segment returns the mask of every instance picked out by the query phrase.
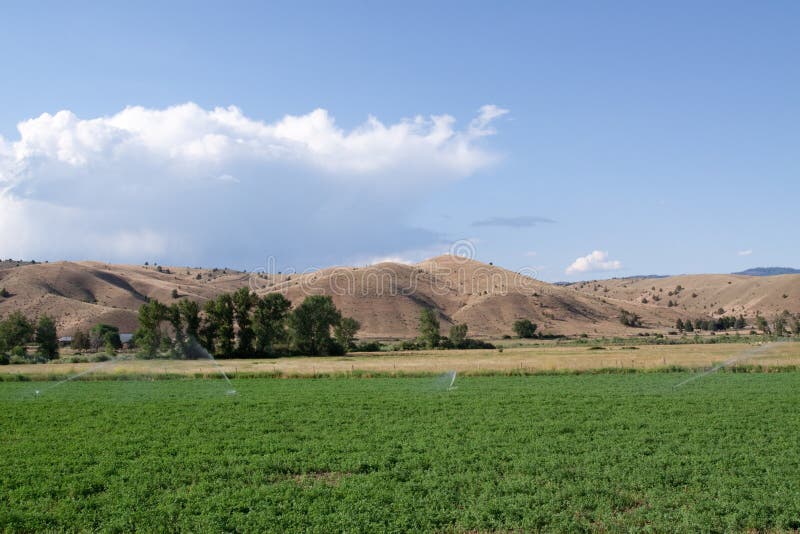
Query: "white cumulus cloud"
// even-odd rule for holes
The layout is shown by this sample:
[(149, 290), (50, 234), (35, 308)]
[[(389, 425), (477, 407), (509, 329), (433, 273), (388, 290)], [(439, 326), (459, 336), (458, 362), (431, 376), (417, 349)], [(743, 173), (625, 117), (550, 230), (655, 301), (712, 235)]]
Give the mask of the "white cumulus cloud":
[(608, 260), (608, 252), (596, 250), (585, 256), (577, 258), (566, 270), (566, 274), (575, 274), (599, 271), (610, 271), (622, 269), (622, 263), (617, 260)]
[(392, 251), (429, 245), (436, 238), (429, 232), (404, 228), (403, 215), (420, 194), (484, 169), (499, 158), (484, 139), (496, 133), (492, 122), (508, 112), (493, 105), (484, 106), (467, 126), (460, 130), (450, 115), (417, 116), (388, 125), (371, 116), (357, 128), (343, 130), (324, 108), (268, 122), (249, 117), (236, 107), (208, 109), (189, 103), (162, 109), (129, 107), (111, 116), (81, 118), (66, 109), (18, 123), (19, 139), (0, 139), (0, 256), (39, 258), (102, 258), (111, 261), (143, 261), (157, 254), (162, 262), (217, 264), (226, 261), (251, 263), (275, 254), (288, 262), (326, 262), (361, 254), (387, 254)]
[(748, 249), (746, 250), (741, 250), (736, 253), (740, 256), (748, 256), (752, 255), (753, 251), (754, 250)]

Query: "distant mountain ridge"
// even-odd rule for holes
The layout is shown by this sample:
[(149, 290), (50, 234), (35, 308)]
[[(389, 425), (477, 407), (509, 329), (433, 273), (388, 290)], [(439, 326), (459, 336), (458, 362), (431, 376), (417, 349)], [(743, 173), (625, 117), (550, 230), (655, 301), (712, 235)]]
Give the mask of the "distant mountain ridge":
[(757, 267), (734, 273), (735, 275), (758, 276), (770, 276), (790, 274), (800, 274), (800, 269), (797, 269), (785, 267)]

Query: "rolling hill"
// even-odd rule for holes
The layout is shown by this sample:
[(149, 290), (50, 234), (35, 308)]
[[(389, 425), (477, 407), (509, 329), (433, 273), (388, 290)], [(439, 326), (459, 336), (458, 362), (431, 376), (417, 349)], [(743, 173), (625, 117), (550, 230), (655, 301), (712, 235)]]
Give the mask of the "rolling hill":
[(365, 267), (336, 267), (305, 274), (264, 274), (215, 269), (119, 265), (90, 262), (64, 262), (41, 264), (4, 263), (0, 268), (0, 288), (5, 288), (9, 296), (0, 298), (0, 316), (19, 310), (31, 318), (45, 313), (55, 317), (61, 336), (103, 322), (118, 326), (125, 333), (136, 329), (138, 307), (150, 297), (169, 303), (175, 300), (172, 294), (202, 302), (247, 285), (260, 294), (281, 290), (295, 304), (310, 294), (329, 294), (345, 315), (353, 316), (362, 323), (361, 339), (409, 338), (416, 335), (418, 313), (425, 306), (438, 311), (444, 331), (453, 323), (468, 323), (471, 336), (494, 337), (511, 333), (511, 324), (518, 318), (529, 318), (547, 333), (590, 336), (631, 334), (642, 330), (625, 328), (618, 320), (623, 309), (640, 314), (648, 330), (669, 330), (678, 318), (717, 317), (718, 311), (753, 318), (757, 312), (769, 316), (785, 309), (800, 314), (800, 275), (761, 277), (734, 275), (693, 275), (657, 278), (631, 278), (560, 285), (548, 284), (502, 268), (446, 254), (414, 265), (383, 263)]

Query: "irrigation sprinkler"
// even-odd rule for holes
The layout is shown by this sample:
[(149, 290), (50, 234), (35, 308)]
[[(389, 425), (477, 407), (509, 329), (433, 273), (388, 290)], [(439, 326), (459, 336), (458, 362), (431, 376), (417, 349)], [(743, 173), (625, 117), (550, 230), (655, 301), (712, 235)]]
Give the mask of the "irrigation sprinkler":
[(703, 372), (693, 376), (673, 386), (673, 389), (677, 389), (689, 383), (702, 378), (723, 369), (752, 358), (758, 357), (761, 353), (765, 352), (775, 346), (777, 343), (769, 343), (765, 344), (760, 344), (754, 348), (748, 349), (722, 363), (718, 364)]

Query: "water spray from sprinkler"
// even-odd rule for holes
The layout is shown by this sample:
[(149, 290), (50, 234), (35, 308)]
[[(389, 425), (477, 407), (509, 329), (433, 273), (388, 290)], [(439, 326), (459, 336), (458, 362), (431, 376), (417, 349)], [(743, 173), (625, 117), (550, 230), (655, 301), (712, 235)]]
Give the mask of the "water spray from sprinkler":
[(450, 374), (450, 381), (449, 385), (447, 389), (449, 391), (456, 389), (455, 383), (457, 376), (457, 372), (455, 371), (451, 371)]
[(739, 354), (739, 355), (729, 359), (722, 363), (718, 364), (707, 370), (691, 377), (673, 386), (673, 389), (677, 389), (689, 383), (702, 378), (725, 368), (729, 367), (742, 361), (756, 357), (769, 349), (776, 344), (771, 343), (766, 344), (760, 344), (754, 348), (748, 349)]
[(200, 345), (196, 340), (192, 338), (190, 342), (193, 346), (198, 351), (213, 362), (225, 380), (229, 388), (226, 392), (226, 395), (230, 396), (234, 396), (239, 395), (237, 391), (234, 387), (232, 383), (222, 367), (213, 356), (213, 355)]

